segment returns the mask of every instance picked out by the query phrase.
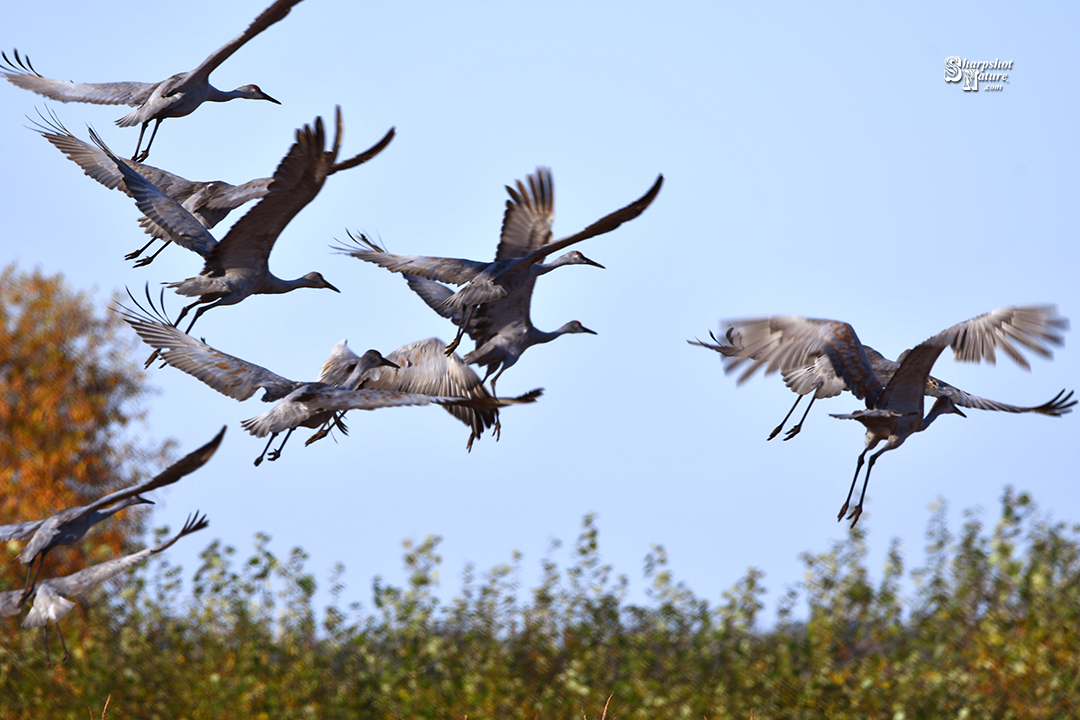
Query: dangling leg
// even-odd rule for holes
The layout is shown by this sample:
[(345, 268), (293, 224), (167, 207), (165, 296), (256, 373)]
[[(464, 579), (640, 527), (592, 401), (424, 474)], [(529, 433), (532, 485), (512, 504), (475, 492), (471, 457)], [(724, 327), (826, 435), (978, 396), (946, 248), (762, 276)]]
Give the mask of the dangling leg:
[(257, 468), (262, 462), (264, 457), (269, 449), (271, 444), (276, 437), (278, 433), (272, 433), (262, 453), (258, 456), (254, 462), (254, 464)]
[(794, 404), (781, 422), (770, 434), (767, 440), (773, 439), (782, 429), (784, 425), (790, 417), (801, 400), (803, 395), (798, 395)]
[[(209, 304), (205, 304), (197, 310), (193, 319), (184, 333), (190, 334), (191, 329), (195, 323), (205, 312), (222, 304), (221, 300)], [(191, 307), (205, 301), (201, 300), (188, 307)], [(178, 316), (177, 321), (177, 325), (180, 319)]]
[(37, 567), (31, 579), (31, 570), (33, 570), (33, 560), (28, 570), (26, 585), (18, 603), (20, 607), (34, 591), (36, 585), (36, 581), (44, 561), (47, 550), (37, 555)]
[(870, 474), (877, 458), (885, 452), (893, 448), (887, 444), (883, 449), (871, 456), (867, 466), (867, 473), (864, 479), (864, 484), (858, 505), (852, 511), (848, 518), (852, 520), (850, 528), (854, 527), (862, 513), (863, 504)]
[(807, 416), (816, 398), (816, 394), (811, 396), (811, 400), (798, 424), (789, 430), (785, 436), (784, 441), (790, 440), (801, 431), (801, 427)]
[(134, 265), (134, 267), (143, 267), (148, 265), (154, 261), (158, 255), (160, 255), (162, 251), (172, 243), (169, 241), (165, 241), (163, 245), (150, 256), (139, 260)]
[[(129, 253), (124, 256), (124, 260), (133, 260), (138, 257), (150, 247), (158, 238), (152, 238), (141, 248), (135, 251)], [(136, 267), (141, 266), (137, 262)], [(138, 261), (141, 263), (145, 261)]]
[[(61, 642), (64, 653), (64, 658), (61, 664), (64, 664), (68, 662), (70, 658), (62, 633), (57, 621), (53, 619), (53, 625), (55, 626), (56, 630)], [(47, 621), (43, 629), (47, 628), (48, 624)], [(46, 645), (47, 647), (47, 640)]]
[[(148, 156), (153, 142), (156, 136), (156, 133), (161, 123), (164, 118), (158, 118), (155, 123), (154, 129), (153, 129), (150, 140), (145, 150), (138, 157), (132, 159), (142, 163)], [(146, 125), (144, 123), (143, 130), (145, 130)], [(141, 140), (142, 131), (140, 134), (140, 144)]]
[(471, 320), (473, 314), (474, 306), (469, 306), (463, 316), (461, 321), (458, 325), (458, 330), (453, 341), (446, 346), (445, 353), (448, 357), (456, 350), (462, 339), (466, 328)]
[(139, 154), (142, 140), (144, 136), (145, 131), (149, 124), (149, 120), (142, 124), (138, 141), (135, 153), (134, 154), (131, 159), (134, 162), (139, 162)]
[(290, 428), (286, 434), (282, 442), (276, 450), (271, 451), (267, 458), (270, 461), (274, 461), (279, 458), (282, 450), (287, 441), (295, 429), (296, 428)]
[(847, 512), (857, 479), (859, 473), (864, 463), (865, 456), (872, 446), (867, 446), (858, 458), (856, 471), (846, 499), (838, 515), (838, 522), (842, 520)]

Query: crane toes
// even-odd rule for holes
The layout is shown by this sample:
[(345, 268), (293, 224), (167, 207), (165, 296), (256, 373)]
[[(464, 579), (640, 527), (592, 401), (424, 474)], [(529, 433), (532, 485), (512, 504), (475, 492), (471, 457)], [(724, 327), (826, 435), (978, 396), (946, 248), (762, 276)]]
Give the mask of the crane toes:
[[(133, 267), (143, 267), (147, 266), (152, 263), (153, 259), (157, 256), (148, 256), (140, 259), (134, 263)], [(125, 256), (127, 260), (128, 259), (132, 259), (134, 258)]]
[(843, 505), (837, 517), (837, 521), (839, 522), (843, 520), (846, 513), (849, 507), (849, 502), (846, 501)]
[(788, 441), (797, 435), (801, 430), (801, 423), (800, 423), (788, 430), (785, 437), (783, 439), (784, 441)]
[(267, 455), (267, 460), (272, 462), (277, 460), (281, 456), (280, 449), (270, 451)]
[(775, 437), (781, 432), (784, 423), (782, 423), (775, 428), (774, 428), (766, 440), (771, 440)]
[(862, 505), (860, 504), (855, 507), (848, 516), (851, 521), (850, 528), (854, 528), (862, 514)]
[(261, 455), (255, 459), (254, 464), (257, 467), (261, 464), (265, 456)]

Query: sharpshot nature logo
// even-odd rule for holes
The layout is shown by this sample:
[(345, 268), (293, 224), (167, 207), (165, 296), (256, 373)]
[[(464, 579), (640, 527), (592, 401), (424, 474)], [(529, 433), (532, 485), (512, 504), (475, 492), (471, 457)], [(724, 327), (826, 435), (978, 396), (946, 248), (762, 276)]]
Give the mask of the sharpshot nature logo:
[(945, 58), (945, 65), (944, 78), (947, 83), (956, 83), (963, 80), (963, 91), (968, 92), (978, 92), (980, 82), (989, 84), (983, 86), (984, 91), (1003, 91), (1003, 85), (1009, 82), (1008, 73), (996, 71), (1013, 70), (1013, 60), (1001, 61), (997, 58), (993, 61), (971, 61), (955, 56)]

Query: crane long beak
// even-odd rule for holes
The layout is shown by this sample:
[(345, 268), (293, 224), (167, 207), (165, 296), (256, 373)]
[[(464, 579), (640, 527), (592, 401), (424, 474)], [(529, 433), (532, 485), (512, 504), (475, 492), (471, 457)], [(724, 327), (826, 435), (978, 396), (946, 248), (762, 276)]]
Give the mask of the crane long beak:
[(281, 104), (279, 101), (265, 93), (260, 90), (263, 99), (279, 105)]
[(325, 282), (325, 287), (334, 291), (340, 293), (341, 291), (337, 288), (328, 282)]

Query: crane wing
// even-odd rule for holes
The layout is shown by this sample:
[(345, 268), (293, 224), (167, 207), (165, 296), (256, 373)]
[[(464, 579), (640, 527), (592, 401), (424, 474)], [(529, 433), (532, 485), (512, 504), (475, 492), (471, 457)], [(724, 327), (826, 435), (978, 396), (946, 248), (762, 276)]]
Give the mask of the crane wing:
[(360, 233), (356, 235), (349, 233), (349, 237), (361, 250), (345, 246), (331, 246), (334, 250), (380, 266), (397, 273), (416, 275), (433, 281), (453, 283), (459, 285), (466, 284), (485, 270), (490, 264), (466, 259), (400, 255), (387, 253), (364, 234)]
[(243, 32), (215, 51), (196, 68), (186, 75), (184, 82), (197, 78), (206, 79), (210, 73), (241, 47), (266, 29), (284, 18), (294, 5), (298, 4), (301, 0), (277, 0), (260, 14)]
[[(199, 221), (179, 203), (114, 154), (91, 128), (90, 133), (92, 141), (112, 160), (118, 172), (123, 176), (127, 191), (135, 200), (137, 207), (165, 238), (204, 257), (208, 257), (218, 242)], [(151, 235), (157, 236), (154, 228), (147, 228)]]
[(550, 169), (541, 167), (533, 174), (527, 176), (528, 189), (519, 179), (516, 183), (517, 189), (505, 186), (510, 198), (506, 203), (500, 240), (494, 261), (520, 258), (553, 241), (551, 229), (554, 217), (553, 181)]
[(350, 390), (329, 386), (319, 383), (308, 383), (299, 387), (264, 414), (242, 421), (241, 426), (255, 437), (263, 437), (271, 433), (277, 433), (297, 427), (321, 413), (331, 413), (356, 409), (372, 410), (377, 408), (429, 404), (434, 398), (420, 394), (378, 390)]
[(139, 106), (145, 103), (159, 83), (125, 82), (97, 83), (77, 83), (46, 78), (40, 75), (32, 66), (28, 55), (22, 58), (16, 49), (13, 54), (14, 62), (0, 51), (0, 57), (3, 61), (0, 66), (7, 79), (17, 86), (61, 102), (81, 102), (100, 104)]
[(166, 363), (195, 377), (220, 393), (238, 400), (246, 400), (261, 388), (265, 390), (263, 401), (277, 400), (291, 392), (298, 383), (276, 374), (263, 367), (219, 351), (166, 323), (159, 322), (148, 316), (137, 313), (121, 306), (118, 310), (126, 322), (130, 324), (143, 341), (161, 351), (161, 357)]
[(1050, 305), (1004, 307), (957, 324), (933, 336), (899, 357), (900, 366), (886, 386), (881, 400), (896, 408), (917, 407), (921, 413), (923, 396), (931, 368), (945, 348), (952, 347), (954, 359), (966, 362), (977, 362), (984, 360), (991, 364), (996, 362), (996, 350), (1001, 350), (1023, 368), (1030, 369), (1030, 365), (1020, 352), (1017, 344), (1045, 357), (1053, 357), (1048, 345), (1060, 345), (1064, 342), (1059, 332), (1068, 328), (1068, 320), (1057, 315), (1056, 306)]
[(296, 131), (296, 140), (276, 169), (264, 198), (236, 222), (207, 258), (202, 274), (218, 274), (228, 267), (242, 267), (253, 268), (266, 267), (269, 256), (277, 239), (290, 221), (316, 197), (333, 165), (339, 148), (341, 112), (339, 107), (337, 113), (339, 124), (334, 146), (330, 151), (325, 150), (326, 135), (322, 117), (317, 117), (313, 126), (306, 125)]
[(546, 257), (571, 245), (589, 238), (613, 231), (622, 224), (638, 217), (653, 201), (661, 189), (663, 181), (663, 175), (659, 175), (651, 188), (640, 198), (626, 206), (600, 219), (579, 232), (556, 241), (548, 243), (536, 249), (524, 256), (526, 263), (532, 263), (541, 261)]
[(46, 520), (36, 520), (10, 524), (0, 526), (0, 542), (17, 541), (24, 540), (32, 536)]

